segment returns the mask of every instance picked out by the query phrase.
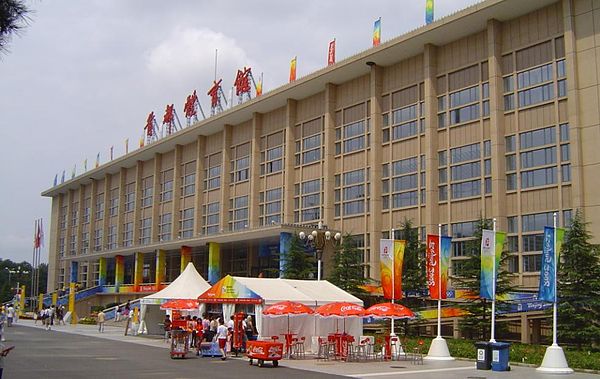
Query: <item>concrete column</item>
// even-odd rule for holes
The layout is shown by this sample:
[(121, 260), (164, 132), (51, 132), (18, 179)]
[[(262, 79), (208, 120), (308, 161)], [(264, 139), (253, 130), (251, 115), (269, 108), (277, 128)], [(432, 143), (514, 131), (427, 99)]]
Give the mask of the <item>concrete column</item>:
[(111, 181), (112, 176), (109, 174), (105, 174), (104, 195), (104, 206), (105, 212), (104, 210), (103, 226), (102, 247), (102, 251), (105, 251), (107, 249), (108, 241), (108, 231), (110, 224), (110, 219), (109, 212)]
[(257, 228), (259, 225), (259, 208), (260, 176), (261, 139), (262, 133), (262, 114), (254, 112), (252, 122), (252, 130), (253, 136), (251, 144), (250, 181), (249, 206), (249, 217), (248, 224), (250, 228)]
[(172, 217), (171, 234), (171, 240), (176, 240), (179, 236), (180, 228), (181, 212), (180, 212), (182, 177), (182, 153), (183, 145), (176, 145), (174, 154), (173, 175), (173, 195), (171, 203), (171, 213)]
[(78, 281), (78, 262), (74, 261), (71, 261), (70, 264), (70, 278), (69, 282), (72, 283), (77, 283)]
[[(49, 256), (48, 261), (48, 277), (46, 291), (49, 293), (55, 290), (57, 286), (57, 276), (59, 264), (61, 258), (58, 252), (59, 247), (60, 229), (59, 225), (60, 223), (60, 211), (63, 205), (65, 195), (61, 194), (52, 199), (51, 217), (49, 237), (49, 247), (48, 252)], [(65, 241), (65, 250), (67, 245), (68, 241)]]
[(98, 259), (99, 267), (99, 285), (102, 286), (106, 285), (107, 281), (107, 260), (105, 257), (101, 257)]
[(535, 344), (539, 344), (541, 339), (541, 319), (533, 319), (532, 322), (532, 335), (530, 343)]
[(425, 150), (426, 168), (426, 194), (425, 221), (427, 233), (438, 233), (439, 215), (439, 209), (438, 202), (439, 196), (438, 184), (439, 180), (438, 169), (438, 131), (437, 102), (437, 49), (435, 45), (427, 44), (424, 49), (424, 96), (425, 130), (425, 139), (427, 142)]
[(159, 291), (163, 282), (165, 281), (166, 273), (166, 254), (165, 250), (159, 249), (156, 252), (156, 259), (155, 282), (155, 286), (157, 291)]
[(144, 254), (141, 252), (136, 252), (134, 258), (135, 256), (134, 271), (134, 290), (135, 292), (139, 292), (140, 287), (141, 283), (142, 285), (143, 279)]
[(160, 181), (162, 162), (162, 154), (156, 153), (154, 157), (153, 191), (152, 210), (151, 242), (155, 243), (159, 242), (158, 235), (158, 229), (160, 205), (160, 201), (161, 179)]
[(489, 20), (487, 32), (488, 36), (488, 55), (490, 106), (490, 129), (492, 157), (499, 157), (491, 160), (492, 168), (492, 217), (497, 218), (497, 230), (507, 230), (506, 199), (506, 182), (505, 137), (504, 114), (503, 81), (501, 68), (502, 54), (502, 26), (500, 22), (496, 20)]
[(85, 186), (80, 184), (79, 189), (78, 219), (76, 243), (76, 255), (80, 255), (83, 244), (82, 241), (83, 225), (84, 200), (85, 202)]
[(191, 247), (187, 246), (181, 246), (180, 251), (180, 272), (183, 272), (187, 266), (190, 261), (191, 263), (191, 254), (192, 250)]
[(221, 265), (220, 244), (213, 242), (208, 243), (209, 248), (208, 267), (208, 282), (214, 285), (221, 277)]
[(521, 314), (521, 343), (526, 344), (527, 344), (531, 343), (530, 334), (529, 320), (528, 319), (527, 314)]
[(453, 321), (453, 338), (455, 339), (459, 339), (461, 338), (461, 334), (459, 324), (459, 320), (458, 318), (454, 318)]
[(224, 231), (229, 231), (229, 208), (230, 190), (231, 156), (231, 145), (233, 128), (232, 125), (225, 125), (223, 130), (222, 151), (221, 180), (221, 194), (220, 205), (221, 209), (220, 228)]
[(115, 285), (116, 291), (118, 294), (119, 290), (119, 287), (124, 284), (124, 256), (120, 255), (116, 255), (115, 258)]
[(144, 161), (137, 161), (136, 168), (135, 196), (134, 212), (133, 229), (133, 245), (140, 245), (140, 230), (141, 210), (142, 188), (143, 162)]
[(371, 251), (369, 264), (370, 268), (370, 276), (375, 279), (380, 279), (380, 263), (379, 256), (380, 240), (382, 237), (382, 144), (382, 127), (383, 123), (382, 112), (383, 67), (375, 65), (371, 65), (370, 76), (370, 115), (371, 129), (370, 138), (371, 146), (369, 154), (370, 168), (370, 177), (367, 179), (370, 184), (370, 209), (368, 221), (368, 229), (370, 236)]
[(324, 186), (323, 190), (324, 194), (323, 205), (324, 210), (322, 218), (325, 224), (332, 228), (334, 224), (335, 211), (334, 204), (335, 178), (335, 118), (336, 96), (336, 86), (331, 83), (327, 83), (325, 87), (325, 106), (324, 129), (324, 153), (323, 170)]
[(122, 248), (123, 244), (124, 235), (125, 205), (125, 195), (127, 180), (126, 182), (127, 171), (125, 168), (121, 168), (119, 178), (119, 196), (117, 218), (117, 246)]
[(197, 145), (196, 162), (196, 172), (195, 189), (196, 191), (194, 201), (194, 236), (199, 236), (201, 233), (203, 212), (202, 214), (204, 180), (205, 178), (205, 146), (206, 136), (198, 136), (196, 144)]
[(284, 171), (284, 203), (283, 222), (289, 224), (294, 223), (294, 208), (295, 184), (295, 140), (294, 131), (296, 120), (297, 101), (293, 99), (288, 99), (286, 108), (285, 131), (285, 148)]
[[(97, 208), (96, 203), (96, 199), (98, 191), (98, 184), (96, 180), (92, 179), (91, 187), (90, 204), (90, 212), (89, 235), (89, 239), (88, 248), (90, 253), (94, 253), (95, 245), (94, 243), (96, 226), (97, 222), (96, 221), (96, 210)], [(90, 277), (88, 271), (88, 282)]]

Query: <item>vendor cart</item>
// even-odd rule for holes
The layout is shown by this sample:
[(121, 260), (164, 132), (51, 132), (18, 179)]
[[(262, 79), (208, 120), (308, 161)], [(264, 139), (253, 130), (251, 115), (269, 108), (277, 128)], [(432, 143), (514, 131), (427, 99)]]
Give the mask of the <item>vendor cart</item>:
[(263, 367), (265, 361), (272, 361), (273, 367), (278, 367), (278, 362), (283, 356), (283, 343), (278, 342), (266, 341), (247, 341), (247, 346), (246, 350), (250, 365), (252, 365), (255, 358), (258, 362), (258, 366)]
[(171, 343), (170, 356), (172, 359), (177, 358), (185, 358), (189, 350), (189, 332), (184, 330), (172, 330), (171, 339)]

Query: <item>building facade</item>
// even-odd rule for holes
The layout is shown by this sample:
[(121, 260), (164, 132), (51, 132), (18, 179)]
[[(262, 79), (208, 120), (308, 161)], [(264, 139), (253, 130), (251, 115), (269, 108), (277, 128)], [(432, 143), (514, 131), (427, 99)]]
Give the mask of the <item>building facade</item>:
[(600, 159), (599, 62), (600, 27), (593, 22), (600, 14), (600, 2), (579, 0), (488, 0), (363, 52), (209, 118), (43, 192), (52, 199), (48, 291), (64, 288), (70, 282), (108, 286), (116, 292), (151, 292), (175, 278), (189, 260), (213, 283), (225, 274), (245, 276), (278, 275), (281, 252), (289, 235), (322, 222), (330, 229), (354, 235), (368, 265), (365, 276), (379, 279), (379, 241), (408, 218), (419, 228), (421, 237), (439, 230), (453, 237), (451, 276), (460, 274), (463, 260), (467, 258), (465, 243), (473, 234), (476, 220), (495, 217), (499, 229), (508, 232), (509, 268), (521, 290), (537, 290), (544, 226), (552, 225), (553, 213), (557, 211), (560, 225), (567, 226), (578, 208), (583, 211), (593, 234), (600, 238)]

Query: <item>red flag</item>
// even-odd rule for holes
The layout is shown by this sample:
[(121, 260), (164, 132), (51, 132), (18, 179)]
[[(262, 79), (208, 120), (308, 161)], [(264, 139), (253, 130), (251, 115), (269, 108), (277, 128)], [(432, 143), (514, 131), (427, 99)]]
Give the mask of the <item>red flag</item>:
[(41, 246), (42, 231), (41, 230), (41, 220), (35, 220), (34, 235), (34, 248), (40, 248)]
[(40, 219), (39, 228), (39, 239), (40, 247), (43, 247), (44, 245), (44, 240), (43, 223), (43, 219)]
[(431, 299), (438, 299), (440, 289), (439, 276), (440, 262), (439, 257), (440, 255), (439, 236), (435, 235), (428, 235), (427, 239), (426, 264), (427, 270), (426, 274), (427, 284), (429, 288)]
[(328, 66), (331, 65), (335, 64), (335, 54), (336, 40), (334, 39), (329, 43), (328, 56)]

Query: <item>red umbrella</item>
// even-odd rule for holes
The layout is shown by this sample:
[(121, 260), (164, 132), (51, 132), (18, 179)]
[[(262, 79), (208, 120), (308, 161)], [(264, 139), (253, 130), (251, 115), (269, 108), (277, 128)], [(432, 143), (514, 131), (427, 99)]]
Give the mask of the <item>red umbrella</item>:
[(392, 318), (396, 319), (409, 318), (414, 318), (415, 316), (413, 312), (408, 308), (400, 304), (387, 302), (374, 305), (365, 310), (364, 315), (369, 317), (382, 318)]
[(197, 310), (199, 307), (199, 303), (197, 299), (173, 299), (161, 304), (160, 308), (163, 310), (169, 309), (182, 310)]
[(272, 316), (298, 315), (307, 314), (312, 314), (314, 311), (309, 307), (303, 304), (290, 301), (283, 301), (274, 304), (264, 309), (263, 315)]
[(356, 304), (345, 302), (334, 302), (319, 307), (314, 311), (319, 315), (325, 317), (336, 317), (340, 318), (351, 317), (363, 317), (365, 309), (361, 306)]
[(287, 323), (288, 335), (290, 332), (290, 328), (289, 319), (290, 315), (301, 315), (312, 314), (314, 311), (309, 307), (303, 304), (290, 301), (283, 301), (274, 304), (268, 307), (263, 310), (263, 315), (270, 317), (287, 316)]

